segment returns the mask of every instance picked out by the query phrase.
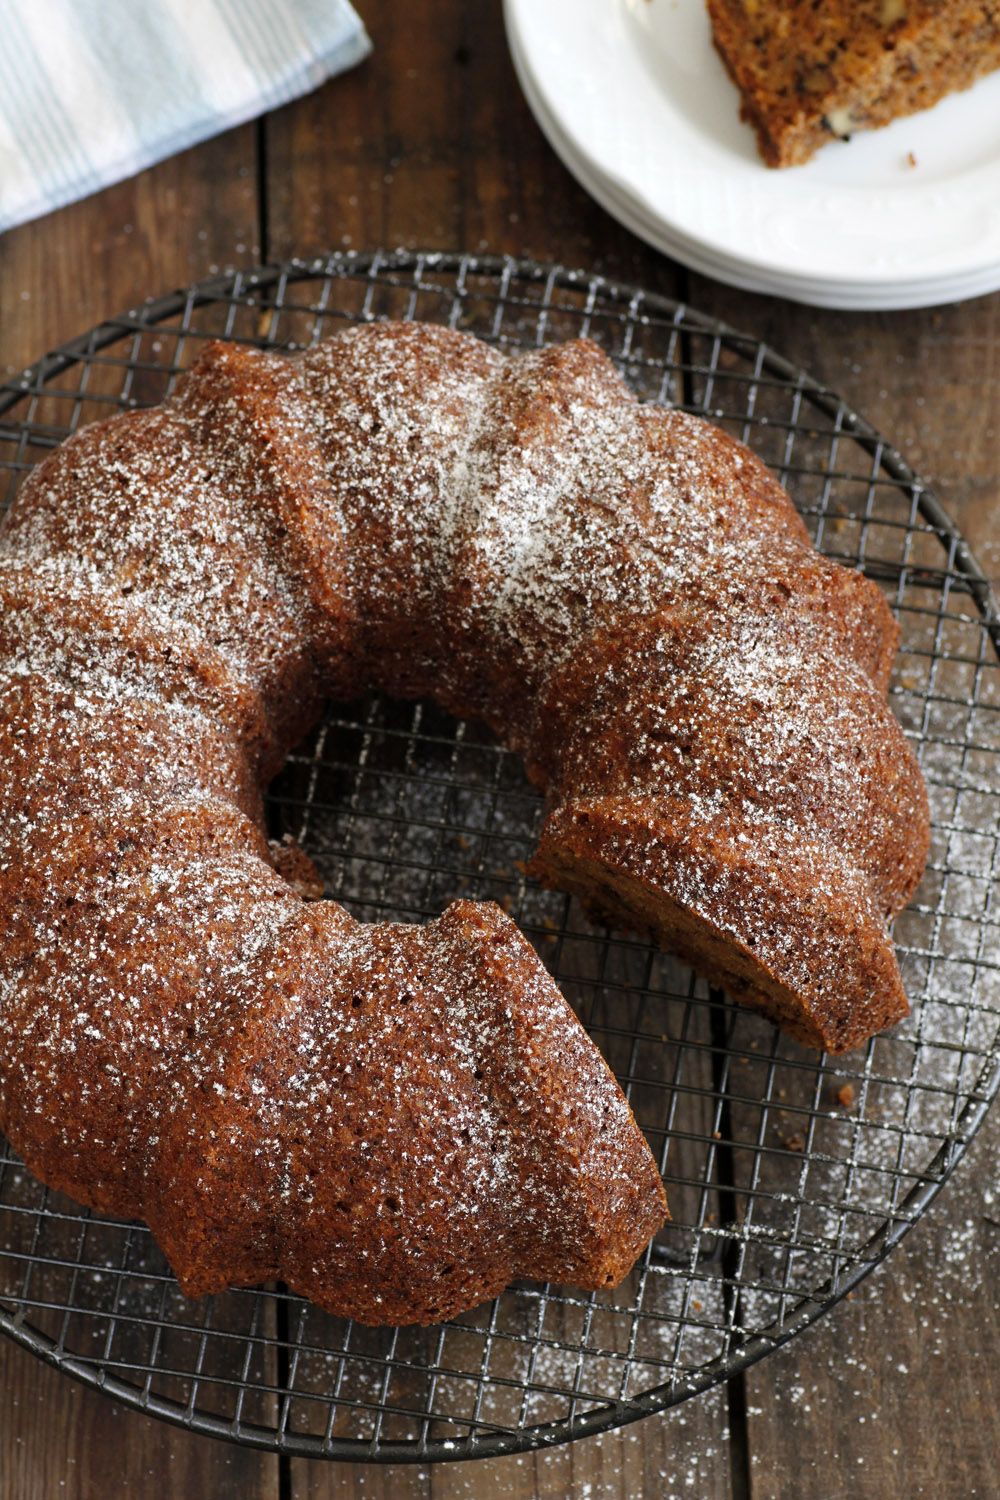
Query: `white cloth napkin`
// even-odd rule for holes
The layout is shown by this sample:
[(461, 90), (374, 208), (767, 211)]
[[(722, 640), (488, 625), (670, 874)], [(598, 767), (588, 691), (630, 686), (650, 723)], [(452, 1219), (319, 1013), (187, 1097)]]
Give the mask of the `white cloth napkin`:
[(347, 0), (0, 0), (0, 231), (37, 216), (137, 172), (152, 163), (301, 95), (367, 56), (371, 45), (362, 23)]

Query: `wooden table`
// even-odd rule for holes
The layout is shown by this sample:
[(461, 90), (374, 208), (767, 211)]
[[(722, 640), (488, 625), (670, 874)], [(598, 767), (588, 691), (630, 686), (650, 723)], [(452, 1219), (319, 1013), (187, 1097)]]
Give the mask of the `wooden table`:
[[(1000, 296), (929, 311), (864, 315), (817, 311), (721, 287), (668, 261), (628, 234), (589, 200), (551, 153), (521, 99), (508, 58), (496, 0), (430, 0), (418, 7), (366, 0), (359, 5), (377, 48), (371, 61), (302, 101), (157, 166), (137, 178), (0, 238), (0, 360), (8, 373), (110, 313), (222, 267), (346, 247), (401, 246), (510, 252), (591, 268), (680, 297), (765, 339), (845, 394), (931, 479), (996, 581), (1000, 574)], [(998, 1340), (1000, 1111), (995, 1111), (956, 1178), (886, 1267), (818, 1326), (723, 1390), (627, 1429), (541, 1455), (425, 1469), (281, 1462), (190, 1435), (122, 1410), (0, 1340), (0, 1500), (152, 1495), (161, 1500), (368, 1497), (372, 1500), (686, 1497), (820, 1500), (1000, 1496), (1000, 1344)]]

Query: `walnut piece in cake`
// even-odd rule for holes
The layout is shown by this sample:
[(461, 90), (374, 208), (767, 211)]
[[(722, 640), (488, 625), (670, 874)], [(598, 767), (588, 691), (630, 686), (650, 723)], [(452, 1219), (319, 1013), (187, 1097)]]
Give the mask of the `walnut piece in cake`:
[(715, 44), (742, 97), (741, 114), (756, 132), (760, 153), (768, 166), (785, 167), (804, 163), (834, 137), (843, 139), (934, 105), (946, 94), (966, 88), (1000, 66), (1000, 0), (836, 0), (817, 6), (809, 0), (707, 0)]

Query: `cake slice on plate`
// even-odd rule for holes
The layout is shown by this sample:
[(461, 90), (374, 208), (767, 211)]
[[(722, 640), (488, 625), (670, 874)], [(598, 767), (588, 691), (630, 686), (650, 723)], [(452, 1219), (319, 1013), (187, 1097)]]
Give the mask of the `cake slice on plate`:
[(770, 167), (800, 165), (832, 138), (848, 139), (857, 131), (873, 128), (931, 106), (948, 93), (964, 88), (1000, 66), (1000, 0), (833, 0), (819, 5), (810, 0), (708, 0), (715, 44), (742, 97), (741, 115), (755, 130), (761, 155)]

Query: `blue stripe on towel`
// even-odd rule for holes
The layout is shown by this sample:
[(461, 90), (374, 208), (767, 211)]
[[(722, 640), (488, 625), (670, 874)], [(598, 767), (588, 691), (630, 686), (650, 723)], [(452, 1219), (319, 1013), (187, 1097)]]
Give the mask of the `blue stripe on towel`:
[(127, 177), (163, 158), (301, 95), (366, 56), (371, 47), (362, 23), (346, 0), (97, 0), (30, 0), (33, 11), (22, 10), (22, 0), (0, 0), (0, 25), (5, 43), (0, 51), (0, 231)]

